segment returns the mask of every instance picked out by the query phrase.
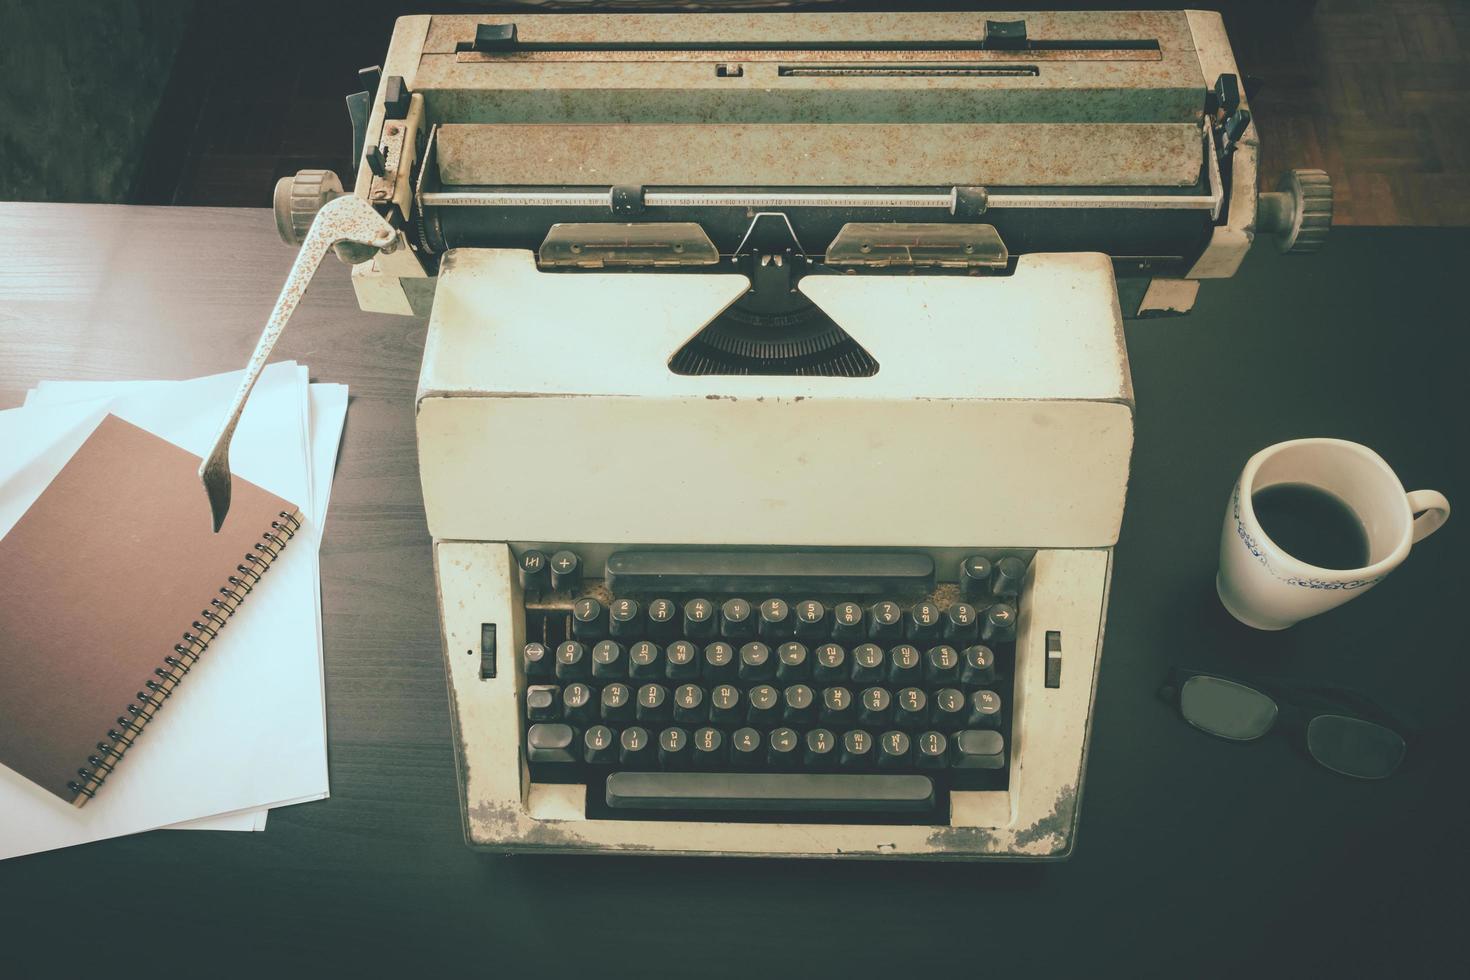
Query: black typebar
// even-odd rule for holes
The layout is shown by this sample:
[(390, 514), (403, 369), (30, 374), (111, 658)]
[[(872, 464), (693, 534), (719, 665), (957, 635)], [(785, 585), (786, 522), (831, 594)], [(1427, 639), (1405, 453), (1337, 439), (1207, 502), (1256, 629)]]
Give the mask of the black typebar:
[(635, 772), (612, 773), (606, 780), (606, 802), (611, 808), (752, 811), (906, 812), (925, 810), (934, 806), (934, 787), (928, 775), (881, 775)]
[(707, 550), (674, 551), (623, 551), (610, 555), (605, 566), (606, 586), (615, 594), (645, 591), (665, 591), (674, 593), (745, 592), (758, 594), (804, 592), (851, 595), (885, 595), (897, 592), (927, 592), (934, 586), (934, 561), (926, 554), (889, 552), (746, 552)]

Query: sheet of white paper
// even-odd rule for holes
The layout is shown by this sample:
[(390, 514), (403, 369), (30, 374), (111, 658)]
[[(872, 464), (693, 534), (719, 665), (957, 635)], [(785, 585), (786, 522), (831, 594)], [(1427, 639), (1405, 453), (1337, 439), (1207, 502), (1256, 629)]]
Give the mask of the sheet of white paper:
[[(307, 443), (311, 448), (310, 511), (320, 529), (324, 524), (348, 401), (348, 389), (346, 385), (317, 383), (308, 387), (309, 422)], [(174, 381), (45, 381), (26, 395), (26, 404), (59, 405), (75, 399), (157, 392), (163, 387), (183, 383)], [(266, 825), (269, 808), (263, 807), (169, 825), (163, 829), (239, 831), (262, 831)], [(321, 650), (320, 592), (317, 588), (317, 649)], [(308, 368), (298, 365), (298, 384), (308, 385)], [(327, 794), (323, 793), (278, 805), (287, 805), (324, 798)], [(230, 380), (238, 385), (239, 372), (219, 376)], [(325, 717), (322, 734), (325, 740)]]
[[(312, 493), (318, 527), (323, 529), (338, 450), (348, 402), (348, 390), (346, 385), (317, 383), (309, 385), (309, 403), (311, 407)], [(263, 831), (269, 808), (260, 809), (174, 824), (162, 829)], [(322, 648), (321, 633), (320, 591), (318, 587), (317, 622), (319, 656)], [(323, 735), (325, 739), (325, 704), (323, 704)], [(324, 794), (296, 802), (325, 798)], [(324, 661), (321, 662), (324, 679)]]
[[(215, 814), (228, 813), (325, 794), (328, 788), (318, 632), (316, 559), (321, 522), (306, 512), (301, 531), (191, 674), (187, 686), (150, 725), (107, 788), (83, 809), (72, 808), (6, 768), (0, 767), (0, 858), (116, 836)], [(8, 450), (0, 460), (1, 533), (7, 531), (31, 501), (13, 500), (18, 489), (40, 491), (54, 474), (90, 431), (85, 421), (110, 411), (203, 456), (239, 379), (228, 374), (125, 395), (108, 403), (38, 404), (0, 414), (0, 438)], [(302, 430), (299, 375), (293, 364), (268, 368), (242, 418), (232, 446), (232, 468), (239, 475), (293, 501), (309, 501), (311, 489)], [(50, 444), (36, 441), (37, 431), (54, 437)]]

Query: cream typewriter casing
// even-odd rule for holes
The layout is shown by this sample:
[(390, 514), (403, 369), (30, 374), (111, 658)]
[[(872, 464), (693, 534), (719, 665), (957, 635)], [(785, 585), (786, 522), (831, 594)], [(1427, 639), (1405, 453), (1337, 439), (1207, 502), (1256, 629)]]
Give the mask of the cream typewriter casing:
[[(357, 155), (351, 193), (390, 223), (396, 238), (378, 250), (339, 246), (363, 310), (431, 316), (417, 403), (419, 462), (435, 561), (466, 836), (472, 845), (502, 850), (923, 858), (1058, 858), (1074, 847), (1107, 591), (1128, 478), (1134, 414), (1121, 319), (1188, 312), (1202, 280), (1231, 277), (1259, 234), (1291, 253), (1319, 249), (1331, 224), (1331, 183), (1321, 171), (1289, 171), (1273, 193), (1257, 193), (1258, 134), (1220, 15), (1195, 11), (1148, 11), (538, 15), (512, 13), (401, 17), (380, 72), (362, 72), (365, 90), (348, 97)], [(929, 826), (588, 819), (583, 787), (532, 784), (524, 755), (519, 653), (526, 631), (514, 560), (526, 548), (575, 550), (584, 560), (590, 592), (614, 550), (682, 547), (926, 551), (951, 584), (963, 556), (1016, 554), (1030, 562), (1019, 610), (1007, 790), (950, 792), (948, 817)], [(872, 377), (790, 375), (858, 372), (849, 364), (706, 357), (670, 370), (670, 358), (749, 289), (742, 314), (780, 310), (793, 283), (877, 360)], [(326, 171), (304, 171), (276, 187), (277, 226), (293, 245), (342, 188)], [(1061, 685), (1047, 687), (1047, 633), (1061, 635)], [(482, 678), (482, 626), (495, 626), (494, 675)], [(710, 367), (771, 375), (697, 374)]]
[[(680, 376), (666, 368), (673, 353), (748, 287), (740, 274), (544, 273), (528, 250), (459, 249), (444, 256), (418, 390), (417, 426), (424, 499), (433, 538), (460, 787), (469, 844), (493, 849), (783, 856), (949, 858), (1066, 856), (1074, 843), (1112, 553), (1123, 511), (1133, 433), (1133, 401), (1111, 263), (1104, 254), (1025, 254), (1011, 276), (807, 276), (799, 288), (872, 353), (880, 366), (871, 378)], [(613, 549), (682, 546), (883, 548), (929, 552), (948, 581), (962, 556), (978, 550), (1033, 553), (1019, 618), (1009, 790), (952, 793), (947, 825), (843, 825), (586, 819), (583, 787), (531, 783), (524, 756), (519, 649), (525, 640), (513, 554), (526, 547), (571, 547), (594, 578)], [(1045, 687), (1044, 635), (1061, 631), (1064, 657), (1060, 687)], [(497, 625), (498, 676), (480, 677), (481, 627)]]

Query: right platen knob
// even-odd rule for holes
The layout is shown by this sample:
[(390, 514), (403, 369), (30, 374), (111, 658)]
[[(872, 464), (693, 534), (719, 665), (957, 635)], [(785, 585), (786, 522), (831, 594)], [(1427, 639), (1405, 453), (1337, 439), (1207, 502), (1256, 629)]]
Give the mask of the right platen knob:
[(1315, 169), (1292, 169), (1281, 176), (1275, 191), (1259, 194), (1257, 208), (1257, 228), (1258, 232), (1275, 234), (1280, 251), (1289, 254), (1300, 254), (1318, 251), (1324, 243), (1331, 224), (1333, 208), (1333, 192), (1330, 178), (1324, 171)]

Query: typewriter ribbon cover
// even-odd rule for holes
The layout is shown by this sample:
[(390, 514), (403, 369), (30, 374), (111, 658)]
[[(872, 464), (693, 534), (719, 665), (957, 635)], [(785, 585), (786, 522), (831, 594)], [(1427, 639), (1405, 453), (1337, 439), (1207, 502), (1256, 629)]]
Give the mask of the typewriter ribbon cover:
[(139, 735), (196, 664), (302, 525), (297, 506), (237, 477), (234, 508), (220, 534), (212, 533), (209, 506), (197, 486), (198, 456), (109, 414), (0, 543), (0, 761), (55, 795), (80, 807), (95, 795)]

